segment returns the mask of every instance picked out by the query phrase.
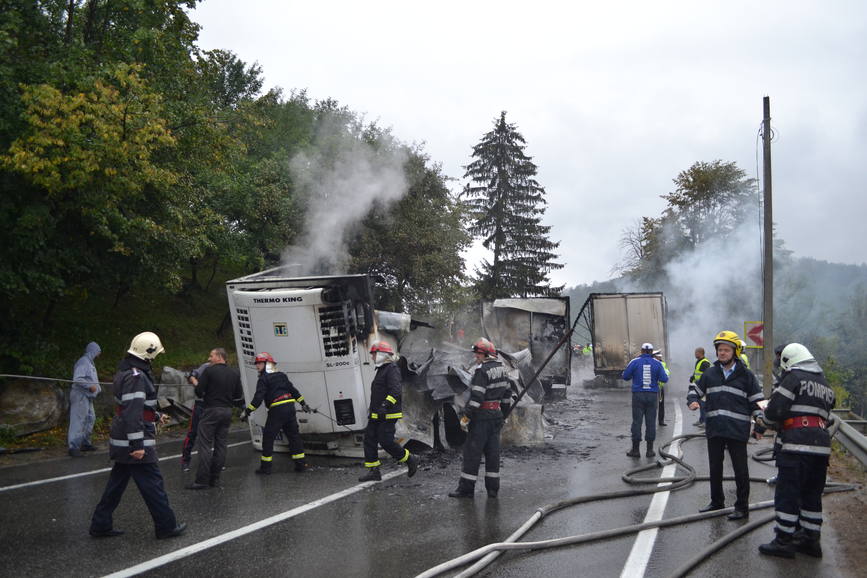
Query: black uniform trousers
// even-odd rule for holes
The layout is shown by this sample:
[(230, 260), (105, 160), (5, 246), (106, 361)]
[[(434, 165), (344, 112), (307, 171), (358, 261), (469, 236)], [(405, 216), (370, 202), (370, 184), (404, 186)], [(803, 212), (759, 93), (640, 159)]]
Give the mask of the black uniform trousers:
[(187, 433), (183, 442), (181, 460), (182, 464), (189, 464), (191, 460), (191, 455), (195, 445), (198, 429), (198, 425), (202, 415), (203, 409), (203, 404), (201, 400), (196, 400), (193, 407), (193, 411), (191, 415)]
[(473, 492), (483, 454), (485, 461), (485, 488), (490, 491), (498, 491), (500, 486), (499, 468), (500, 464), (500, 434), (505, 420), (501, 417), (494, 419), (471, 419), (468, 428), (467, 438), (463, 447), (463, 460), (462, 471), (459, 483), (459, 490), (463, 492)]
[(395, 434), (397, 419), (388, 420), (369, 419), (364, 434), (363, 443), (365, 462), (365, 466), (370, 467), (377, 467), (381, 464), (378, 458), (378, 447), (382, 447), (385, 451), (395, 459), (399, 461), (406, 461), (410, 453), (400, 446), (395, 439)]
[(778, 452), (776, 459), (778, 475), (775, 493), (776, 531), (790, 536), (800, 527), (814, 537), (820, 535), (823, 518), (821, 497), (824, 490), (829, 459), (828, 455), (819, 455)]
[(633, 442), (640, 442), (642, 439), (642, 422), (645, 427), (645, 434), (644, 439), (648, 442), (654, 442), (656, 435), (656, 417), (658, 406), (657, 392), (648, 391), (632, 392), (632, 414), (631, 437)]
[(710, 485), (710, 499), (712, 504), (722, 507), (725, 503), (725, 498), (723, 490), (723, 468), (724, 452), (727, 447), (732, 464), (736, 486), (736, 500), (734, 506), (735, 510), (748, 511), (750, 486), (747, 458), (747, 442), (723, 437), (709, 437), (707, 441), (707, 445)]
[(304, 459), (303, 444), (299, 431), (294, 402), (273, 406), (269, 410), (262, 436), (262, 455), (263, 461), (271, 461), (264, 458), (272, 458), (274, 441), (281, 430), (284, 434), (293, 459)]
[(227, 456), (228, 432), (231, 424), (232, 410), (227, 407), (210, 407), (203, 410), (199, 425), (197, 436), (196, 450), (198, 454), (198, 462), (195, 482), (201, 484), (215, 484), (218, 479)]
[(113, 513), (119, 504), (130, 478), (134, 480), (149, 510), (154, 522), (156, 534), (160, 535), (174, 530), (177, 525), (175, 515), (169, 504), (168, 496), (165, 491), (163, 479), (157, 463), (143, 463), (129, 464), (115, 462), (102, 497), (93, 514), (90, 528), (92, 532), (99, 533), (113, 529)]

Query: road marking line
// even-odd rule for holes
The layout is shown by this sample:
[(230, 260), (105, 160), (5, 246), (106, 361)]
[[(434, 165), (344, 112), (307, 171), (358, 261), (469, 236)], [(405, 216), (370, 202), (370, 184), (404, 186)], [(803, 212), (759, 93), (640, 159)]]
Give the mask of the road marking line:
[[(338, 500), (372, 486), (379, 482), (363, 482), (347, 489), (248, 525), (189, 546), (114, 573), (105, 576), (104, 578), (123, 578), (139, 574), (192, 555), (242, 536), (289, 519), (316, 508)], [(406, 470), (402, 469), (382, 475), (382, 482), (405, 474)]]
[[(103, 473), (110, 472), (112, 467), (104, 468), (57, 477), (38, 480), (4, 487), (0, 487), (0, 493), (26, 487), (41, 485), (56, 482)], [(174, 454), (176, 455), (167, 456), (159, 458), (158, 461), (170, 460), (180, 458), (182, 454)], [(229, 448), (252, 443), (251, 440), (227, 444)], [(194, 450), (193, 454), (198, 453)]]
[[(621, 578), (633, 578), (644, 576), (649, 562), (659, 528), (652, 528), (638, 533), (635, 542), (621, 574)], [(644, 520), (644, 523), (662, 520), (670, 493), (669, 491), (655, 493), (653, 497)], [(679, 404), (675, 403), (675, 422), (672, 438), (682, 434), (682, 412)], [(663, 468), (661, 477), (670, 477), (674, 475), (677, 467), (676, 463), (671, 463)], [(674, 455), (680, 455), (680, 440), (676, 440), (670, 447), (668, 451)], [(670, 481), (658, 484), (659, 487), (670, 485)]]

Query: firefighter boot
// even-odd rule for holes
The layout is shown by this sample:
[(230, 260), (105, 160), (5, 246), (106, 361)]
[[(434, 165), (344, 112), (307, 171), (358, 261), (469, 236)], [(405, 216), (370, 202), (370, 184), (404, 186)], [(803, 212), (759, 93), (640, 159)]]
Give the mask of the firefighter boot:
[(500, 481), (498, 476), (491, 476), (485, 475), (485, 485), (487, 493), (488, 498), (497, 498), (500, 485)]
[(449, 497), (458, 498), (474, 498), (474, 483), (462, 477), (459, 481), (457, 489), (453, 491), (448, 494)]
[(653, 448), (654, 444), (653, 441), (647, 441), (646, 444), (646, 457), (654, 457), (657, 455), (656, 454)]
[(294, 471), (301, 473), (306, 472), (309, 467), (305, 459), (294, 460)]
[(817, 558), (822, 558), (822, 550), (820, 542), (820, 533), (815, 531), (800, 529), (792, 536), (792, 542), (796, 551)]
[(632, 449), (625, 454), (629, 457), (633, 457), (635, 458), (640, 457), (640, 448), (639, 450), (640, 441), (633, 440), (632, 445)]
[(272, 468), (272, 461), (260, 461), (260, 468), (254, 471), (256, 474), (265, 475), (270, 475)]
[(758, 549), (763, 554), (787, 558), (795, 558), (795, 546), (793, 542), (792, 537), (781, 532), (777, 532), (776, 536), (772, 542), (760, 545)]
[(416, 456), (411, 454), (407, 460), (408, 472), (408, 477), (413, 477), (416, 473), (418, 469), (419, 462), (419, 458)]
[(366, 473), (358, 478), (358, 481), (362, 482), (373, 481), (381, 481), (382, 477), (380, 472), (379, 467), (368, 467)]

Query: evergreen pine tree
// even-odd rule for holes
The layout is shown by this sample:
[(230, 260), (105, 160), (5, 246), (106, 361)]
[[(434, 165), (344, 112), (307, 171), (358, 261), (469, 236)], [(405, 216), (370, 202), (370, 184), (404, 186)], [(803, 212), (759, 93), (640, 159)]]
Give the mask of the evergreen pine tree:
[(493, 261), (484, 260), (476, 273), (479, 293), (483, 299), (558, 295), (563, 287), (551, 287), (547, 274), (554, 269), (561, 269), (563, 265), (554, 262), (559, 244), (547, 239), (551, 227), (540, 224), (546, 205), (544, 188), (536, 181), (537, 167), (524, 152), (526, 142), (514, 125), (506, 122), (506, 112), (503, 111), (493, 130), (484, 135), (479, 143), (473, 147), (473, 161), (465, 167), (465, 178), (470, 180), (463, 192), (471, 220), (469, 231), (475, 237), (482, 239), (484, 247), (493, 253)]

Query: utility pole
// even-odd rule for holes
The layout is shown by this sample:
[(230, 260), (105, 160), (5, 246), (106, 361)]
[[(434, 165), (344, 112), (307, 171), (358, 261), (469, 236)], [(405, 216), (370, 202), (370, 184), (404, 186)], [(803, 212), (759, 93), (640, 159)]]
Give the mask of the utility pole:
[(764, 96), (763, 101), (763, 123), (762, 127), (763, 147), (763, 203), (764, 207), (763, 220), (763, 353), (763, 389), (766, 398), (770, 396), (773, 379), (772, 374), (774, 357), (773, 322), (773, 230), (772, 207), (771, 154), (771, 142), (770, 105), (769, 96)]

